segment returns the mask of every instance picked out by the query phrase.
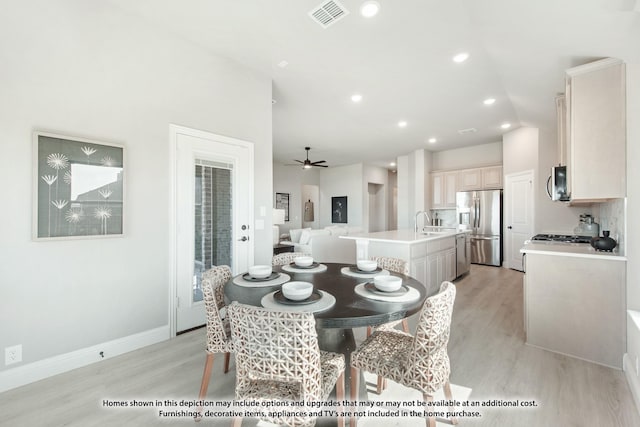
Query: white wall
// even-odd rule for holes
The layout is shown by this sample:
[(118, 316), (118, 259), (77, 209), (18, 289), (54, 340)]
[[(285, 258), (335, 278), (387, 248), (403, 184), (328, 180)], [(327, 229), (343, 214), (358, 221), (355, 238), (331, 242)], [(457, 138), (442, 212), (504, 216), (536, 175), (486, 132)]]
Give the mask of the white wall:
[(413, 227), (413, 223), (412, 216), (415, 212), (413, 198), (415, 184), (414, 181), (414, 170), (412, 162), (409, 161), (409, 155), (397, 157), (397, 229), (407, 229)]
[(505, 176), (511, 174), (527, 170), (534, 170), (535, 190), (534, 194), (536, 207), (534, 233), (551, 233), (574, 234), (573, 230), (578, 224), (580, 213), (591, 213), (591, 207), (569, 207), (566, 203), (550, 201), (546, 191), (546, 181), (552, 166), (557, 163), (556, 136), (555, 131), (545, 131), (529, 127), (521, 127), (503, 135), (503, 172)]
[(398, 228), (398, 197), (397, 193), (398, 189), (398, 175), (397, 171), (388, 171), (387, 202), (388, 200), (387, 207), (388, 223), (387, 228), (390, 230), (394, 230)]
[[(388, 169), (370, 165), (363, 165), (363, 192), (364, 196), (363, 203), (363, 222), (362, 226), (365, 231), (371, 229), (369, 222), (371, 215), (371, 210), (374, 209), (377, 211), (374, 216), (377, 220), (376, 229), (388, 229), (388, 209), (386, 208), (389, 202), (388, 193)], [(369, 200), (369, 183), (381, 185), (381, 192), (377, 195), (375, 203)]]
[[(279, 225), (281, 234), (286, 233), (291, 229), (302, 228), (303, 211), (305, 199), (302, 198), (302, 190), (304, 185), (319, 185), (320, 181), (320, 168), (305, 169), (295, 166), (287, 166), (273, 163), (273, 192), (272, 196), (275, 201), (275, 193), (288, 193), (290, 198), (289, 215), (290, 220), (283, 225)], [(316, 206), (316, 213), (320, 213), (320, 206)], [(315, 218), (314, 224), (319, 224), (319, 219)], [(317, 199), (314, 203), (318, 203)]]
[(626, 66), (627, 90), (627, 211), (626, 240), (627, 272), (627, 305), (629, 309), (640, 310), (640, 221), (637, 220), (640, 216), (640, 178), (640, 148), (640, 63), (631, 63)]
[(502, 164), (503, 160), (503, 151), (502, 142), (491, 143), (436, 152), (432, 152), (432, 169), (436, 171), (439, 170), (452, 170), (472, 168)]
[(354, 165), (326, 168), (320, 171), (320, 227), (324, 227), (332, 225), (331, 220), (331, 197), (347, 196), (347, 224), (350, 226), (363, 226), (363, 202), (364, 198), (363, 183), (363, 164), (356, 164)]
[[(15, 0), (0, 16), (0, 144), (3, 160), (0, 174), (2, 189), (0, 264), (0, 347), (23, 344), (23, 362), (11, 368), (168, 325), (170, 175), (169, 170), (169, 123), (173, 123), (245, 140), (255, 143), (255, 194), (255, 218), (259, 220), (259, 207), (266, 206), (265, 230), (256, 230), (256, 263), (264, 263), (271, 258), (271, 209), (272, 203), (271, 80), (184, 42), (101, 3), (72, 0)], [(124, 144), (126, 152), (125, 236), (120, 238), (38, 242), (31, 241), (32, 154), (31, 139), (34, 129)], [(8, 368), (0, 363), (0, 373)]]

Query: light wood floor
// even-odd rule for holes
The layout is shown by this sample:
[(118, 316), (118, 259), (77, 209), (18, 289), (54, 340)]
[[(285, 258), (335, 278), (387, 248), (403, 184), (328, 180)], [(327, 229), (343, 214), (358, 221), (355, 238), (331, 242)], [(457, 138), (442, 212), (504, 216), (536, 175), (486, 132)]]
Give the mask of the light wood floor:
[[(531, 410), (481, 408), (482, 418), (462, 419), (460, 425), (487, 426), (640, 426), (640, 419), (622, 372), (524, 345), (522, 319), (522, 274), (508, 269), (472, 265), (471, 273), (456, 282), (458, 292), (455, 304), (449, 352), (452, 370), (451, 383), (472, 388), (470, 400), (509, 399), (536, 400), (539, 406)], [(0, 426), (114, 426), (197, 425), (190, 419), (159, 419), (153, 409), (108, 409), (102, 407), (102, 400), (159, 399), (197, 399), (204, 361), (204, 330), (198, 330), (156, 345), (0, 394)], [(208, 398), (217, 400), (232, 399), (234, 386), (233, 360), (231, 373), (222, 375), (221, 358), (216, 358)], [(225, 419), (207, 419), (198, 425), (228, 426), (230, 422)], [(242, 426), (254, 426), (256, 422), (246, 419)], [(362, 331), (357, 331), (357, 338), (362, 339)], [(424, 426), (417, 418), (415, 426)]]

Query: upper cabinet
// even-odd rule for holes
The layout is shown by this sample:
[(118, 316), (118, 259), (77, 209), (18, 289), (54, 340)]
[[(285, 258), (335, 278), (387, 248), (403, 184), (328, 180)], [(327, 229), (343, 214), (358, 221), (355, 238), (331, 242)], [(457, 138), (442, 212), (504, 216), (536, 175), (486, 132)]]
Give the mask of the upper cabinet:
[(456, 204), (456, 193), (458, 190), (458, 171), (449, 171), (447, 172), (439, 172), (431, 173), (432, 193), (432, 208), (455, 208)]
[(482, 168), (482, 189), (503, 189), (503, 182), (502, 178), (503, 174), (503, 170), (502, 166), (497, 166), (491, 167)]
[(459, 171), (460, 176), (459, 191), (467, 191), (478, 190), (482, 189), (482, 168), (477, 168), (473, 169), (468, 169)]
[(500, 189), (503, 187), (502, 172), (502, 166), (487, 167), (461, 170), (434, 172), (430, 174), (431, 178), (432, 192), (432, 208), (456, 208), (456, 192), (461, 191), (468, 191), (488, 189)]
[(626, 194), (626, 121), (625, 96), (625, 64), (619, 60), (609, 58), (567, 70), (566, 91), (566, 110), (567, 166), (569, 178), (569, 188), (572, 202), (589, 201), (618, 198), (624, 198)]

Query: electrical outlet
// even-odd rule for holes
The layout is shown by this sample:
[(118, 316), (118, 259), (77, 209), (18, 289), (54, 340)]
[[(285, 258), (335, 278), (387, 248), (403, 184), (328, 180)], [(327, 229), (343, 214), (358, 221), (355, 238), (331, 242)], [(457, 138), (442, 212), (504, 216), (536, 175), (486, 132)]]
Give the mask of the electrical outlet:
[(22, 360), (22, 345), (14, 345), (16, 346), (6, 347), (5, 350), (5, 365), (9, 365), (23, 361)]

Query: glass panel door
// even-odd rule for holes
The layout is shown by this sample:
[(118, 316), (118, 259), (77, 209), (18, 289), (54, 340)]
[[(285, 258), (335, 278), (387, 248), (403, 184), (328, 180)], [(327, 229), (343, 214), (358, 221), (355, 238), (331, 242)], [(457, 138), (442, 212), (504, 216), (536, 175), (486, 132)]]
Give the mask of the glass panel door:
[(197, 302), (203, 299), (201, 284), (202, 273), (213, 266), (224, 265), (232, 266), (233, 247), (232, 242), (233, 203), (232, 172), (232, 165), (197, 159), (195, 163), (194, 226), (194, 264), (192, 301)]

